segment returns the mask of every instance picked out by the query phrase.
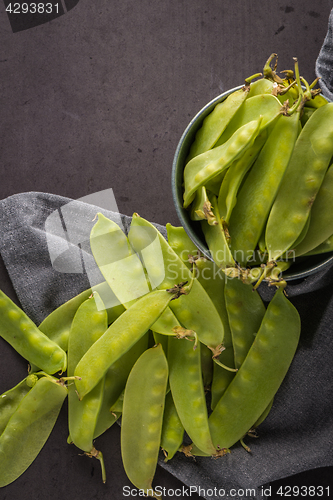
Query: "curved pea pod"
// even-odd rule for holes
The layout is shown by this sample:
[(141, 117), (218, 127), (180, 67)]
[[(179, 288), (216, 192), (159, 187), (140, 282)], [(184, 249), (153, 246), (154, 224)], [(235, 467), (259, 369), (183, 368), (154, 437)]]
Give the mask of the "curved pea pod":
[[(134, 213), (129, 234), (129, 239), (133, 247), (141, 257), (149, 277), (155, 277), (157, 288), (162, 289), (171, 287), (176, 283), (192, 280), (192, 273), (172, 249), (160, 232), (154, 226)], [(211, 299), (198, 280), (194, 279), (191, 285), (191, 292), (187, 295), (183, 295), (176, 301), (170, 302), (170, 308), (181, 325), (187, 329), (196, 332), (198, 339), (207, 346), (215, 347), (223, 342), (224, 325)], [(157, 260), (156, 255), (162, 256)]]
[(177, 412), (181, 422), (187, 434), (200, 450), (208, 454), (213, 455), (216, 451), (211, 439), (208, 423), (208, 416), (204, 389), (201, 369), (200, 342), (195, 350), (192, 343), (184, 339), (178, 340), (170, 337), (168, 346), (169, 379), (171, 391)]
[(231, 249), (235, 258), (241, 265), (245, 265), (248, 259), (251, 258), (259, 240), (274, 201), (277, 192), (289, 163), (298, 134), (299, 112), (295, 112), (291, 115), (281, 115), (276, 122), (274, 127), (252, 167), (238, 194), (237, 201), (229, 221), (230, 243)]
[[(77, 395), (74, 384), (71, 384), (68, 389), (68, 420), (70, 439), (76, 446), (90, 456), (95, 456), (101, 463), (103, 483), (106, 479), (105, 474), (103, 455), (95, 449), (93, 441), (97, 420), (102, 404), (104, 389), (104, 377), (85, 397), (81, 402)], [(75, 314), (70, 332), (68, 346), (68, 376), (73, 377), (76, 366), (83, 356), (88, 350), (104, 333), (108, 328), (107, 315), (103, 302), (96, 291), (92, 296), (82, 303)]]
[(30, 374), (14, 387), (0, 395), (0, 435), (1, 435), (7, 424), (10, 418), (17, 409), (19, 405), (22, 400), (27, 394), (35, 384), (38, 380), (38, 376), (35, 374)]
[(217, 266), (223, 269), (235, 267), (235, 261), (231, 253), (228, 242), (229, 236), (228, 231), (222, 220), (218, 211), (218, 203), (216, 197), (212, 196), (211, 198), (212, 202), (212, 209), (218, 224), (212, 225), (207, 224), (206, 221), (202, 221), (201, 225), (205, 238), (208, 247), (212, 257)]
[(262, 94), (249, 98), (244, 102), (244, 106), (242, 106), (234, 116), (216, 144), (215, 148), (227, 142), (237, 130), (252, 121), (257, 119), (261, 116), (262, 118), (258, 134), (268, 127), (271, 126), (278, 117), (281, 111), (281, 103), (275, 96), (268, 94)]
[(250, 89), (250, 85), (245, 85), (240, 89), (232, 93), (222, 102), (216, 105), (214, 109), (204, 120), (202, 126), (197, 133), (194, 141), (191, 147), (187, 161), (190, 161), (194, 157), (213, 148), (215, 144), (236, 112), (243, 103), (247, 97)]
[(331, 165), (327, 171), (312, 207), (309, 219), (309, 226), (305, 236), (299, 244), (295, 244), (294, 254), (296, 257), (308, 253), (326, 240), (333, 232), (333, 218), (330, 210), (333, 205), (333, 165)]
[(8, 297), (0, 290), (0, 335), (23, 357), (49, 374), (53, 374), (59, 371), (65, 371), (67, 363), (66, 353), (54, 342), (49, 339), (45, 334), (41, 332), (29, 317)]
[[(201, 284), (213, 302), (220, 317), (223, 323), (224, 328), (223, 345), (225, 349), (219, 356), (219, 360), (225, 365), (234, 368), (233, 361), (233, 354), (229, 324), (224, 295), (225, 277), (224, 273), (214, 262), (196, 254), (198, 253), (197, 249), (186, 233), (183, 227), (175, 227), (168, 223), (166, 226), (168, 236), (168, 240), (171, 247), (187, 266), (192, 266), (189, 261), (189, 255), (195, 258), (196, 278)], [(201, 344), (201, 361), (204, 385), (205, 389), (212, 385), (212, 401), (218, 400), (222, 393), (221, 392), (230, 381), (232, 377), (232, 373), (212, 362), (212, 351), (205, 344)]]
[(143, 490), (146, 495), (156, 497), (152, 488), (152, 484), (157, 464), (161, 437), (164, 406), (168, 374), (168, 365), (162, 347), (158, 345), (145, 351), (134, 365), (129, 376), (125, 389), (123, 407), (121, 433), (121, 452), (124, 468), (128, 478), (139, 490)]
[(274, 83), (270, 80), (266, 78), (262, 78), (252, 83), (251, 82), (250, 90), (248, 96), (249, 98), (260, 95), (265, 94), (271, 94), (274, 88)]
[[(155, 288), (155, 283), (151, 286), (150, 281), (152, 281), (151, 276), (146, 276), (145, 271), (139, 258), (131, 246), (126, 236), (117, 224), (99, 213), (97, 222), (92, 229), (90, 237), (90, 243), (93, 255), (100, 270), (110, 287), (123, 305), (127, 309), (139, 298)], [(178, 321), (168, 307), (153, 326), (153, 330), (159, 333), (165, 334), (169, 334), (172, 328), (179, 326)]]
[(104, 386), (103, 397), (94, 432), (94, 439), (102, 434), (116, 422), (120, 415), (122, 408), (120, 408), (120, 412), (116, 409), (111, 409), (119, 399), (125, 387), (128, 376), (134, 364), (139, 357), (148, 347), (148, 340), (149, 334), (148, 332), (139, 340), (122, 356), (110, 366), (104, 378)]
[(258, 135), (251, 147), (247, 149), (243, 155), (230, 166), (220, 186), (218, 197), (218, 208), (220, 215), (227, 224), (230, 219), (232, 211), (237, 201), (237, 195), (242, 182), (245, 176), (254, 163), (267, 139), (267, 130), (265, 130)]
[(286, 297), (281, 287), (275, 293), (267, 309), (259, 330), (251, 347), (243, 363), (215, 408), (209, 418), (210, 431), (214, 445), (219, 449), (229, 448), (245, 435), (263, 413), (279, 388), (286, 374), (296, 352), (300, 334), (300, 320), (298, 312)]
[(262, 117), (257, 117), (256, 119), (238, 128), (232, 136), (222, 145), (199, 155), (186, 164), (184, 171), (184, 208), (187, 208), (193, 200), (196, 192), (200, 187), (227, 169), (231, 163), (244, 153), (248, 147), (250, 147), (255, 138), (258, 134)]
[(100, 295), (108, 313), (108, 322), (109, 324), (115, 320), (124, 310), (124, 308), (121, 304), (117, 304), (118, 301), (106, 282), (104, 282), (82, 292), (59, 306), (46, 317), (38, 327), (41, 331), (60, 346), (66, 352), (68, 348), (68, 339), (71, 326), (74, 316), (80, 305), (91, 296), (91, 294), (95, 291)]
[(165, 456), (165, 462), (169, 461), (175, 454), (180, 448), (183, 442), (184, 432), (184, 428), (180, 420), (173, 400), (172, 393), (168, 392), (166, 396), (165, 403), (163, 419), (162, 431), (161, 436), (161, 447)]
[(253, 289), (252, 285), (243, 283), (239, 278), (227, 278), (225, 286), (225, 298), (232, 338), (235, 360), (235, 367), (239, 369), (254, 341), (256, 335), (259, 329), (266, 310), (263, 302), (257, 291)]
[(23, 399), (14, 413), (9, 420), (6, 427), (0, 437), (0, 487), (3, 487), (15, 481), (29, 466), (36, 458), (49, 436), (54, 426), (63, 403), (67, 395), (67, 388), (55, 378), (49, 376), (40, 378), (37, 382)]
[(171, 300), (177, 296), (177, 292), (164, 290), (155, 290), (135, 301), (133, 305), (124, 312), (89, 349), (77, 364), (74, 375), (82, 379), (74, 381), (81, 399), (102, 379), (111, 365), (115, 362), (133, 346), (151, 327), (169, 304)]
[(305, 125), (296, 142), (289, 164), (282, 181), (268, 219), (266, 233), (266, 246), (269, 253), (269, 260), (276, 260), (292, 246), (301, 232), (309, 215), (312, 206), (322, 183), (333, 154), (333, 103), (330, 103), (316, 110)]

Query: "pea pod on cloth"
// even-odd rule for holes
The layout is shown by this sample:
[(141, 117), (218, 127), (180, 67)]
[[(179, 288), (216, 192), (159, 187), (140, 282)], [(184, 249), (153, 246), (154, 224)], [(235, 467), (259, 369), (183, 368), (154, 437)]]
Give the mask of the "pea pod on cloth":
[(53, 374), (60, 371), (65, 372), (67, 364), (67, 357), (65, 351), (38, 329), (31, 319), (5, 294), (0, 289), (0, 335), (23, 357), (49, 374)]
[(333, 103), (329, 103), (317, 109), (308, 120), (297, 139), (292, 155), (271, 210), (267, 223), (266, 236), (266, 246), (269, 253), (269, 260), (276, 260), (291, 247), (303, 229), (323, 180), (333, 154)]
[(3, 487), (13, 482), (27, 469), (37, 456), (50, 435), (58, 416), (63, 403), (67, 395), (67, 389), (60, 381), (53, 377), (49, 376), (41, 377), (23, 399), (14, 413), (9, 420), (3, 432), (0, 437), (0, 487)]
[[(103, 456), (101, 452), (95, 449), (93, 441), (96, 424), (102, 403), (104, 388), (104, 377), (98, 384), (80, 401), (77, 395), (74, 384), (69, 385), (68, 390), (68, 419), (70, 439), (69, 442), (72, 442), (89, 456), (93, 456), (99, 460), (101, 465), (103, 482), (106, 481), (104, 462)], [(104, 305), (96, 291), (92, 296), (82, 303), (75, 314), (70, 332), (68, 346), (68, 376), (73, 378), (75, 369), (79, 361), (88, 350), (104, 333), (108, 327), (107, 320), (107, 314)]]
[[(112, 290), (126, 309), (132, 305), (137, 299), (155, 288), (154, 276), (146, 275), (145, 271), (139, 257), (133, 249), (127, 237), (118, 225), (113, 221), (107, 218), (102, 214), (98, 212), (98, 219), (96, 223), (93, 227), (90, 236), (90, 243), (92, 252), (96, 262), (101, 272)], [(173, 328), (180, 325), (168, 306), (152, 327), (157, 333), (170, 334)], [(159, 257), (156, 254), (155, 260)]]
[(171, 300), (177, 297), (180, 291), (155, 290), (147, 294), (135, 301), (133, 305), (126, 310), (115, 322), (111, 324), (104, 334), (96, 341), (80, 360), (75, 368), (74, 375), (81, 380), (75, 380), (80, 399), (90, 392), (105, 375), (109, 367), (131, 348), (151, 327), (169, 304)]
[(109, 324), (125, 309), (121, 304), (117, 305), (113, 305), (116, 301), (114, 295), (106, 282), (103, 282), (82, 292), (58, 307), (47, 316), (38, 327), (41, 331), (60, 346), (66, 352), (68, 348), (68, 339), (72, 321), (76, 312), (81, 304), (90, 297), (94, 290), (100, 295), (107, 309), (108, 315), (108, 320)]
[(244, 283), (238, 278), (227, 278), (225, 285), (225, 298), (232, 338), (232, 342), (234, 351), (236, 368), (240, 368), (250, 349), (254, 341), (256, 335), (259, 329), (266, 310), (263, 302), (258, 292), (253, 289), (252, 285)]
[(104, 384), (103, 397), (94, 432), (94, 439), (98, 437), (114, 424), (120, 416), (118, 412), (110, 409), (116, 402), (125, 388), (126, 383), (129, 373), (137, 359), (148, 347), (149, 332), (148, 332), (139, 340), (124, 354), (115, 362), (110, 367), (107, 371), (104, 378)]
[(132, 246), (141, 258), (149, 276), (157, 280), (151, 284), (159, 289), (171, 288), (176, 283), (185, 282), (191, 282), (191, 292), (187, 295), (183, 295), (176, 301), (170, 302), (170, 307), (180, 324), (187, 329), (196, 332), (198, 339), (207, 346), (214, 348), (223, 343), (224, 325), (211, 299), (198, 280), (192, 278), (192, 273), (174, 251), (159, 231), (150, 223), (134, 213), (128, 237)]
[(145, 351), (140, 357), (131, 370), (125, 389), (123, 407), (121, 433), (121, 452), (124, 468), (128, 478), (138, 490), (143, 490), (146, 495), (156, 498), (161, 498), (153, 492), (152, 484), (157, 464), (160, 447), (166, 389), (168, 377), (168, 365), (161, 344)]
[(208, 454), (214, 455), (216, 451), (211, 438), (208, 423), (208, 415), (203, 382), (201, 368), (200, 343), (196, 349), (192, 349), (194, 344), (185, 339), (178, 339), (170, 338), (168, 345), (169, 378), (171, 391), (177, 412), (181, 422), (186, 432), (199, 449)]
[(283, 288), (278, 288), (267, 308), (265, 315), (254, 341), (243, 363), (213, 411), (209, 418), (210, 431), (214, 445), (219, 449), (229, 448), (233, 445), (247, 433), (267, 408), (282, 382), (294, 357), (300, 336), (300, 318), (298, 312), (284, 294)]
[(195, 157), (186, 164), (184, 171), (184, 208), (187, 208), (193, 200), (196, 192), (200, 187), (228, 168), (231, 163), (244, 153), (247, 148), (251, 146), (255, 138), (259, 132), (262, 117), (260, 116), (248, 123), (236, 129), (235, 133), (223, 144), (204, 153)]
[(169, 391), (166, 396), (165, 401), (165, 405), (164, 409), (162, 430), (161, 437), (161, 447), (163, 452), (165, 456), (165, 462), (171, 459), (180, 448), (183, 442), (184, 432), (184, 428), (179, 418), (173, 399), (171, 391)]

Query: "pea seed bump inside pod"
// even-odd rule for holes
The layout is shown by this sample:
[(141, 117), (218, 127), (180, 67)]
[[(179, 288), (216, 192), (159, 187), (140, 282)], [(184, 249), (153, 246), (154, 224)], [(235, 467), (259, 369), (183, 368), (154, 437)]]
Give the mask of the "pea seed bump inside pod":
[(273, 205), (267, 222), (266, 235), (266, 246), (269, 252), (269, 260), (276, 260), (293, 246), (305, 226), (313, 204), (319, 191), (333, 154), (333, 103), (328, 103), (315, 111), (308, 120), (299, 135)]
[(239, 157), (252, 143), (259, 132), (262, 119), (261, 115), (260, 118), (250, 122), (237, 129), (230, 139), (220, 146), (212, 149), (195, 157), (185, 166), (184, 173), (184, 184), (185, 188), (184, 197), (184, 208), (187, 208), (193, 200), (196, 192), (200, 187), (219, 174), (227, 169), (231, 163)]
[(60, 371), (65, 372), (67, 364), (67, 357), (65, 351), (38, 329), (31, 319), (8, 297), (0, 290), (0, 335), (22, 356), (32, 364), (49, 374), (53, 374)]

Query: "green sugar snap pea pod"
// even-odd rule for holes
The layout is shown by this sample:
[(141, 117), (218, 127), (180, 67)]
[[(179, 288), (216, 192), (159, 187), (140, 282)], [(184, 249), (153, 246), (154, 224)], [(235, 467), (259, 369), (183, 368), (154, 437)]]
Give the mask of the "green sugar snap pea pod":
[(67, 389), (62, 382), (51, 376), (46, 376), (39, 379), (36, 383), (22, 400), (14, 413), (9, 420), (3, 432), (0, 437), (0, 487), (3, 487), (13, 482), (27, 469), (37, 456), (47, 440), (54, 426), (63, 403), (67, 395)]
[(169, 461), (175, 454), (180, 448), (183, 442), (184, 432), (184, 428), (179, 418), (173, 399), (171, 391), (167, 393), (165, 400), (165, 405), (164, 409), (162, 430), (161, 437), (161, 447), (163, 452), (165, 456), (165, 462)]
[[(93, 441), (96, 424), (102, 403), (104, 388), (104, 377), (96, 386), (80, 401), (77, 395), (74, 384), (69, 385), (68, 390), (68, 421), (70, 438), (69, 441), (73, 443), (90, 457), (94, 456), (100, 461), (102, 472), (102, 481), (106, 481), (104, 462), (103, 456), (101, 452), (95, 449)], [(68, 376), (73, 377), (76, 366), (83, 356), (88, 350), (104, 333), (107, 329), (108, 325), (107, 320), (107, 314), (103, 303), (96, 291), (92, 296), (82, 303), (75, 314), (69, 336), (68, 349)]]
[(265, 313), (265, 307), (261, 298), (257, 291), (249, 284), (245, 284), (238, 278), (227, 278), (225, 286), (225, 299), (228, 313), (235, 359), (235, 366), (239, 369), (254, 341), (257, 332), (260, 326)]
[[(168, 223), (166, 226), (169, 244), (174, 251), (183, 261), (186, 266), (193, 266), (191, 262), (195, 261), (196, 278), (201, 284), (213, 302), (220, 316), (224, 326), (224, 330), (223, 345), (226, 349), (221, 353), (218, 359), (225, 365), (233, 367), (233, 357), (231, 341), (231, 337), (227, 312), (224, 297), (225, 274), (214, 262), (202, 256), (197, 256), (198, 252), (197, 248), (186, 233), (183, 227), (175, 227)], [(212, 364), (212, 351), (202, 344), (201, 349), (202, 367), (204, 386), (209, 387), (213, 379), (213, 373), (215, 374), (212, 391), (213, 395), (213, 399), (218, 398), (221, 394), (219, 387), (225, 386), (225, 380), (231, 381), (231, 373), (220, 367), (216, 368), (216, 363)]]
[(104, 304), (107, 309), (109, 324), (124, 311), (124, 307), (121, 304), (117, 305), (113, 305), (118, 302), (107, 283), (104, 282), (82, 292), (58, 307), (45, 318), (39, 326), (39, 329), (52, 340), (58, 344), (66, 352), (68, 348), (68, 339), (72, 321), (77, 310), (82, 303), (89, 298), (91, 294), (95, 291), (100, 295)]
[(306, 123), (296, 142), (289, 164), (282, 181), (268, 219), (266, 233), (266, 246), (269, 253), (269, 260), (276, 260), (291, 247), (303, 229), (328, 167), (333, 154), (333, 103), (329, 103), (317, 109)]
[(10, 418), (16, 410), (22, 400), (27, 394), (35, 384), (38, 380), (38, 376), (35, 374), (30, 374), (14, 387), (0, 395), (0, 435), (1, 435), (7, 424)]
[[(98, 266), (110, 287), (126, 309), (132, 305), (137, 299), (155, 287), (154, 277), (147, 276), (139, 257), (132, 248), (125, 234), (117, 224), (103, 215), (99, 213), (97, 222), (92, 229), (90, 237), (90, 243), (93, 255)], [(164, 334), (169, 334), (173, 328), (178, 327), (179, 323), (168, 307), (153, 326), (153, 331)], [(156, 254), (155, 260), (162, 256)]]
[(183, 227), (174, 227), (169, 222), (166, 226), (169, 245), (182, 261), (186, 265), (190, 268), (195, 264), (196, 278), (208, 294), (220, 316), (224, 326), (228, 327), (228, 320), (224, 298), (224, 289), (225, 275), (222, 270), (218, 268), (214, 262), (200, 255), (197, 248), (187, 234)]
[(214, 455), (216, 451), (211, 439), (208, 423), (208, 416), (204, 389), (201, 369), (200, 342), (196, 349), (193, 349), (193, 343), (183, 339), (178, 340), (173, 338), (169, 338), (168, 349), (169, 379), (171, 391), (177, 412), (181, 422), (187, 434), (200, 450), (210, 455)]
[[(172, 287), (176, 283), (186, 281), (191, 283), (191, 292), (187, 295), (183, 295), (176, 301), (170, 302), (170, 307), (180, 324), (187, 329), (196, 332), (198, 339), (207, 346), (214, 348), (223, 342), (224, 325), (211, 299), (198, 280), (192, 278), (192, 273), (177, 255), (159, 231), (150, 223), (134, 213), (129, 234), (129, 239), (136, 252), (140, 255), (148, 274), (152, 279), (155, 275), (158, 288), (164, 289)], [(156, 259), (156, 255), (162, 255), (161, 259)]]
[(175, 290), (156, 290), (147, 294), (139, 299), (119, 317), (91, 347), (81, 359), (77, 365), (74, 374), (81, 380), (74, 380), (81, 400), (104, 376), (111, 365), (115, 362), (133, 346), (151, 327), (169, 304), (172, 299), (177, 297), (183, 291), (175, 286)]
[(243, 155), (237, 160), (231, 164), (220, 186), (218, 197), (218, 208), (220, 215), (227, 224), (229, 222), (232, 211), (236, 203), (238, 191), (245, 176), (255, 161), (259, 153), (267, 139), (267, 130), (265, 130), (258, 135), (251, 147), (247, 149)]
[(131, 370), (126, 386), (124, 395), (121, 434), (121, 452), (124, 468), (128, 478), (137, 488), (144, 491), (146, 495), (159, 498), (153, 490), (152, 484), (157, 464), (161, 438), (164, 405), (168, 375), (168, 365), (162, 347), (158, 345), (145, 351), (140, 357)]
[(268, 127), (270, 127), (279, 116), (281, 108), (281, 103), (275, 96), (267, 94), (262, 94), (247, 99), (235, 115), (222, 135), (216, 144), (216, 148), (227, 142), (236, 131), (240, 128), (254, 120), (258, 119), (261, 115), (262, 118), (259, 133)]
[(245, 265), (248, 259), (253, 255), (271, 208), (289, 162), (298, 134), (299, 110), (290, 116), (286, 111), (286, 115), (281, 115), (276, 122), (274, 127), (267, 140), (260, 152), (238, 194), (237, 201), (229, 221), (229, 229), (231, 240), (231, 249), (235, 258), (241, 265)]
[(213, 148), (217, 141), (236, 112), (240, 108), (247, 97), (252, 86), (250, 83), (253, 79), (261, 75), (259, 74), (255, 74), (245, 80), (245, 85), (240, 89), (228, 95), (226, 99), (220, 103), (217, 104), (213, 110), (204, 120), (202, 126), (197, 133), (194, 141), (191, 147), (187, 161), (200, 154)]
[(202, 221), (202, 228), (208, 248), (216, 265), (224, 269), (231, 267), (231, 268), (235, 268), (235, 261), (231, 253), (228, 241), (229, 236), (228, 231), (219, 213), (217, 199), (215, 196), (211, 196), (212, 210), (219, 224), (212, 225), (208, 225), (206, 221)]
[(57, 372), (66, 370), (67, 359), (66, 354), (57, 344), (49, 339), (45, 334), (41, 332), (29, 317), (8, 297), (0, 290), (0, 335), (23, 357), (49, 374), (53, 374)]
[(144, 336), (133, 345), (127, 352), (111, 365), (105, 375), (103, 397), (102, 402), (95, 428), (94, 435), (94, 439), (102, 434), (117, 421), (120, 415), (116, 410), (109, 410), (119, 398), (125, 387), (129, 373), (137, 359), (148, 347), (148, 343), (149, 331)]
[(299, 339), (300, 331), (300, 318), (297, 311), (284, 294), (283, 288), (279, 288), (275, 293), (267, 309), (259, 330), (251, 347), (243, 363), (215, 408), (209, 418), (210, 431), (214, 445), (219, 449), (229, 448), (245, 435), (263, 413), (279, 388), (286, 374), (295, 354)]
[(272, 93), (274, 89), (274, 83), (266, 78), (261, 78), (251, 84), (250, 89), (248, 96), (249, 98), (260, 95), (267, 94), (272, 94)]
[(222, 145), (195, 157), (185, 166), (184, 173), (184, 208), (187, 208), (193, 200), (196, 192), (200, 187), (227, 169), (231, 163), (243, 154), (247, 148), (251, 146), (255, 138), (258, 134), (262, 118), (258, 116), (256, 119), (236, 129), (235, 133)]
[(327, 171), (324, 178), (315, 200), (311, 209), (309, 220), (309, 225), (306, 234), (300, 243), (295, 243), (294, 248), (295, 246), (294, 254), (296, 257), (308, 253), (326, 240), (333, 232), (333, 220), (330, 210), (333, 205), (333, 165), (331, 165)]

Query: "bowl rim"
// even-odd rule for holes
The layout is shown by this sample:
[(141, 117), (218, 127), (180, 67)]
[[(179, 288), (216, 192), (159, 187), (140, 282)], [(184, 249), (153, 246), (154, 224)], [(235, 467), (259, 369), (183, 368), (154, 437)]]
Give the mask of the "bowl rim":
[[(208, 247), (203, 245), (203, 242), (199, 240), (198, 236), (192, 227), (191, 223), (186, 215), (188, 212), (182, 206), (182, 186), (179, 186), (179, 158), (183, 150), (184, 145), (191, 134), (194, 136), (199, 129), (204, 119), (218, 103), (222, 102), (232, 93), (242, 88), (242, 84), (226, 91), (212, 99), (199, 110), (190, 121), (182, 134), (175, 151), (172, 164), (171, 181), (172, 196), (177, 215), (184, 230), (195, 245), (204, 256), (213, 261), (210, 253)], [(333, 261), (333, 251), (308, 257), (317, 257), (311, 260), (321, 260), (314, 263), (304, 270), (290, 272), (291, 268), (282, 273), (283, 277), (286, 281), (290, 281), (302, 279), (319, 272), (330, 265)], [(320, 259), (321, 254), (327, 256), (324, 260)], [(184, 171), (185, 163), (182, 168), (181, 173)], [(325, 98), (329, 103), (329, 100)]]

